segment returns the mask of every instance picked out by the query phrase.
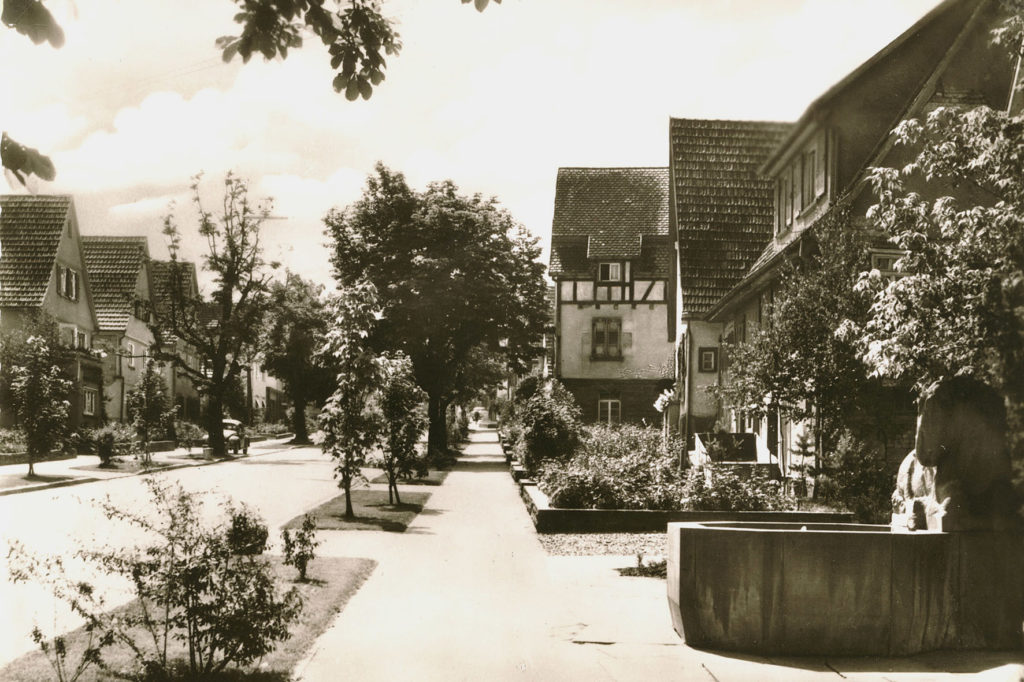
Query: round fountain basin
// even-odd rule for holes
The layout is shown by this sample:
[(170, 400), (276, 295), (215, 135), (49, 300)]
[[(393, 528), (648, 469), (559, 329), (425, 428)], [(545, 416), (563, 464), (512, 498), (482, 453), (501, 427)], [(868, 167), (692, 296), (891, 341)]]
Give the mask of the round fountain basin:
[(668, 598), (675, 629), (690, 646), (764, 654), (825, 655), (903, 655), (938, 649), (1020, 649), (1024, 613), (1024, 542), (1018, 534), (994, 532), (894, 532), (887, 526), (849, 524), (749, 522), (669, 523)]

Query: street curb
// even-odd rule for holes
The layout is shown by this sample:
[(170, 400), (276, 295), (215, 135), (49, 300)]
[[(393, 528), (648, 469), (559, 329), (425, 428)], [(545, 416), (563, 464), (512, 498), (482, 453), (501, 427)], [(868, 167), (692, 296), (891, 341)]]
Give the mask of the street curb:
[(14, 494), (39, 491), (56, 488), (64, 487), (103, 480), (105, 479), (94, 477), (85, 477), (81, 478), (76, 478), (43, 484), (23, 486), (0, 491), (0, 496), (5, 496)]
[(232, 457), (216, 460), (193, 463), (182, 463), (174, 464), (151, 471), (137, 471), (119, 476), (103, 477), (87, 477), (77, 478), (44, 484), (23, 486), (4, 490), (0, 490), (0, 497), (16, 494), (34, 492), (101, 481), (117, 480), (134, 476), (139, 476), (172, 471), (187, 468), (196, 468), (278, 453), (298, 447), (303, 447), (290, 445), (281, 449), (236, 457)]

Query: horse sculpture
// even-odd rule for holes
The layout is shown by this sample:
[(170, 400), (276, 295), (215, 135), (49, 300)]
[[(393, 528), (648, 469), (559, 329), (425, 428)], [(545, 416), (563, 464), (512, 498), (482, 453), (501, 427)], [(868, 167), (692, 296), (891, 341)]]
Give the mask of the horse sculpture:
[(900, 467), (894, 501), (902, 505), (908, 527), (951, 530), (1005, 528), (1015, 523), (1015, 505), (1011, 482), (1011, 468), (1006, 438), (1007, 428), (1005, 408), (1002, 398), (994, 389), (973, 378), (956, 377), (936, 383), (926, 391), (920, 406), (914, 451), (909, 454)]

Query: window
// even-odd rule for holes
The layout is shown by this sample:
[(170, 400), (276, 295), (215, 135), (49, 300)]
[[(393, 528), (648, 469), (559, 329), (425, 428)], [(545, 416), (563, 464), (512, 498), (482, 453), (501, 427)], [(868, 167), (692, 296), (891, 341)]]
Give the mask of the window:
[(83, 392), (84, 396), (83, 414), (90, 416), (96, 415), (98, 399), (98, 390), (91, 388), (85, 388)]
[(132, 368), (136, 368), (135, 348), (135, 344), (130, 342), (126, 343), (127, 363), (128, 367)]
[(599, 281), (606, 282), (614, 281), (615, 282), (622, 281), (622, 263), (614, 262), (599, 263)]
[(74, 345), (76, 348), (86, 350), (90, 348), (89, 337), (88, 333), (84, 332), (80, 330), (76, 330), (75, 335), (75, 340)]
[(803, 203), (805, 208), (811, 204), (815, 197), (816, 159), (816, 154), (815, 150), (806, 151), (803, 156), (802, 173)]
[(892, 282), (903, 275), (896, 270), (896, 262), (903, 255), (902, 252), (880, 252), (871, 254), (871, 269), (879, 271), (883, 279)]
[(593, 318), (592, 323), (592, 357), (597, 359), (610, 358), (616, 359), (621, 357), (621, 318)]
[(698, 371), (702, 373), (709, 373), (716, 372), (718, 368), (718, 349), (714, 347), (700, 347), (698, 353)]
[(74, 269), (61, 265), (57, 265), (57, 290), (60, 295), (71, 300), (78, 300), (79, 280), (79, 274)]
[(615, 424), (620, 422), (621, 418), (621, 401), (618, 399), (600, 399), (598, 407), (598, 422), (606, 424)]

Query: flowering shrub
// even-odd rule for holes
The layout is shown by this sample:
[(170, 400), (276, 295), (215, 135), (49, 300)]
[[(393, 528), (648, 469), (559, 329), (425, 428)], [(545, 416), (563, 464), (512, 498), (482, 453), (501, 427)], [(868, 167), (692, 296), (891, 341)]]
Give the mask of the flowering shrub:
[(539, 488), (548, 496), (552, 506), (565, 508), (630, 509), (647, 509), (670, 510), (679, 508), (685, 478), (679, 467), (679, 455), (682, 450), (682, 441), (672, 436), (666, 440), (659, 429), (630, 425), (614, 427), (597, 425), (587, 428), (577, 453), (569, 459), (545, 462)]
[(682, 498), (682, 508), (690, 510), (715, 511), (777, 511), (795, 509), (795, 499), (786, 493), (781, 481), (771, 479), (762, 469), (751, 468), (749, 475), (741, 475), (731, 468), (711, 466), (692, 468), (687, 477)]

